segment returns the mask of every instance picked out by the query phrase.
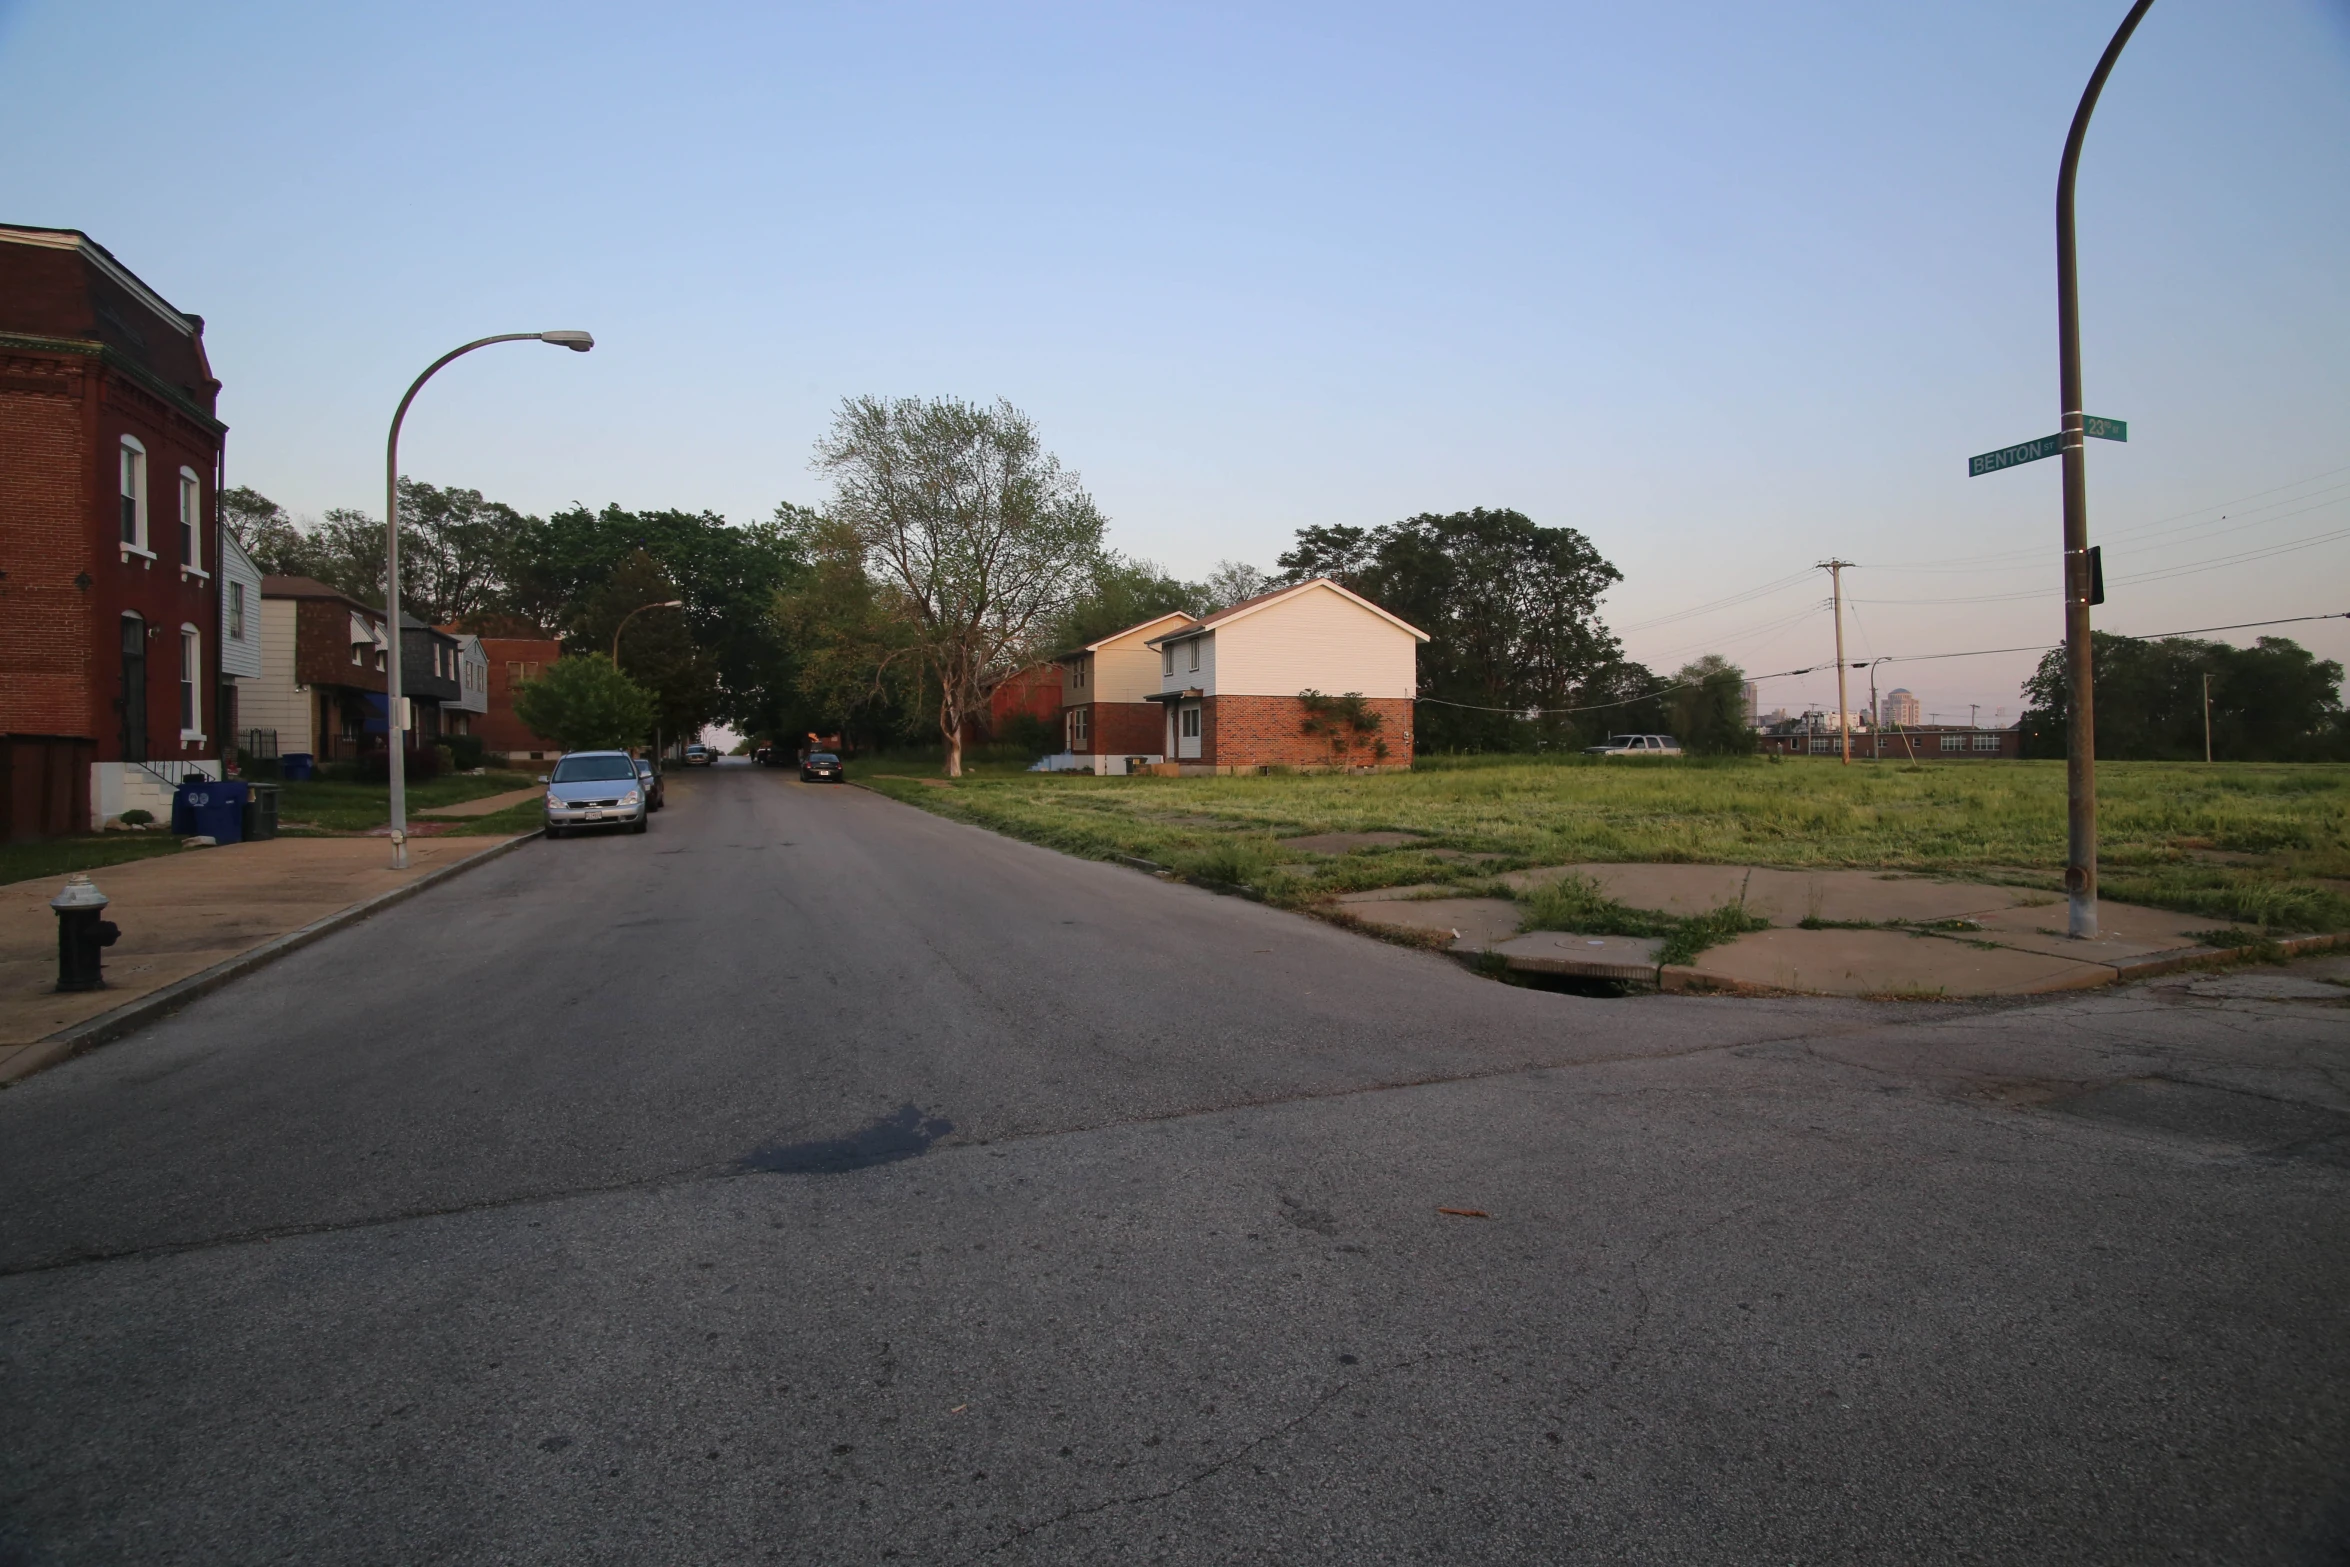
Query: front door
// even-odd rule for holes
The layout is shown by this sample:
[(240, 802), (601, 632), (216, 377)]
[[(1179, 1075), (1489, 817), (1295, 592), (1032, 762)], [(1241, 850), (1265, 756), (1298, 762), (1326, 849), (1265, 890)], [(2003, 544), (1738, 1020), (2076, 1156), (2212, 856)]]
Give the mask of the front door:
[(121, 696), (123, 761), (139, 763), (148, 761), (148, 741), (145, 621), (136, 615), (124, 615), (121, 620)]
[(1178, 744), (1177, 755), (1179, 759), (1197, 759), (1201, 754), (1201, 705), (1194, 703), (1179, 705), (1177, 716), (1178, 728)]

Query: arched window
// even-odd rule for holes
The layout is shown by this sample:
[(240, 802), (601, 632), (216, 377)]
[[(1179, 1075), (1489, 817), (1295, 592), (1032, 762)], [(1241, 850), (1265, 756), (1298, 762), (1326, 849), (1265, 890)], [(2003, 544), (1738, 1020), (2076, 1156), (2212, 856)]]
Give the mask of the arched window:
[(120, 543), (128, 548), (146, 552), (148, 535), (146, 449), (135, 437), (124, 435), (120, 443)]

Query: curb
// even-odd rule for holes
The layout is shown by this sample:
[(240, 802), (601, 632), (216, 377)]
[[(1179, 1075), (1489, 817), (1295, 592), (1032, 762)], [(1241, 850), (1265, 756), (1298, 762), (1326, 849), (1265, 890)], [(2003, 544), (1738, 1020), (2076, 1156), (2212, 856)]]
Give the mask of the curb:
[(109, 1043), (177, 1010), (232, 981), (455, 876), (503, 856), (544, 835), (541, 828), (328, 915), (207, 968), (35, 1042), (0, 1066), (0, 1087), (6, 1087), (34, 1073)]

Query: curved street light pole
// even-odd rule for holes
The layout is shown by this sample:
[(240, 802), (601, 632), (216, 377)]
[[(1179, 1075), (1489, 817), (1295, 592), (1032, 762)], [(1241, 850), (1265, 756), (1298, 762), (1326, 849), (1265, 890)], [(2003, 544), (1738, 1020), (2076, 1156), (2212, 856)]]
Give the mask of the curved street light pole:
[(398, 441), (405, 415), (419, 390), (439, 370), (462, 355), (492, 344), (511, 341), (541, 341), (585, 353), (594, 347), (592, 336), (583, 330), (499, 334), (469, 342), (435, 360), (410, 386), (396, 409), (387, 441), (386, 546), (385, 615), (389, 645), (386, 663), (386, 690), (390, 831), (393, 870), (408, 869), (406, 846), (402, 664), (403, 641), (399, 603), (398, 510)]
[(2082, 95), (2065, 145), (2057, 191), (2057, 245), (2065, 622), (2068, 689), (2068, 860), (2065, 879), (2069, 902), (2068, 930), (2074, 938), (2095, 939), (2098, 934), (2093, 682), (2090, 600), (2092, 588), (2088, 539), (2074, 199), (2078, 162), (2091, 116), (2110, 72), (2153, 0), (2136, 0), (2100, 60)]
[(615, 629), (613, 637), (612, 660), (616, 673), (619, 667), (619, 652), (621, 632), (631, 619), (647, 610), (659, 608), (684, 608), (684, 601), (675, 600), (641, 605), (625, 614)]
[[(661, 608), (684, 608), (684, 601), (673, 600), (641, 605), (625, 614), (615, 629), (613, 637), (612, 660), (615, 672), (619, 672), (619, 655), (621, 631), (634, 616), (650, 609)], [(660, 730), (657, 717), (654, 735), (654, 752), (657, 760), (661, 751)]]

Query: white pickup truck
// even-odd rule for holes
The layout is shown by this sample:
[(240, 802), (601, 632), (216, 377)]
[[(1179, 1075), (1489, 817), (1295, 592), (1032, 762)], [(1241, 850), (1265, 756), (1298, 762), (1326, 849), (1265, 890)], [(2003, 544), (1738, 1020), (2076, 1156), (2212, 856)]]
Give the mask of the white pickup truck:
[(1670, 735), (1648, 734), (1624, 734), (1610, 736), (1607, 743), (1586, 748), (1584, 754), (1598, 756), (1679, 756), (1684, 753), (1677, 739)]

